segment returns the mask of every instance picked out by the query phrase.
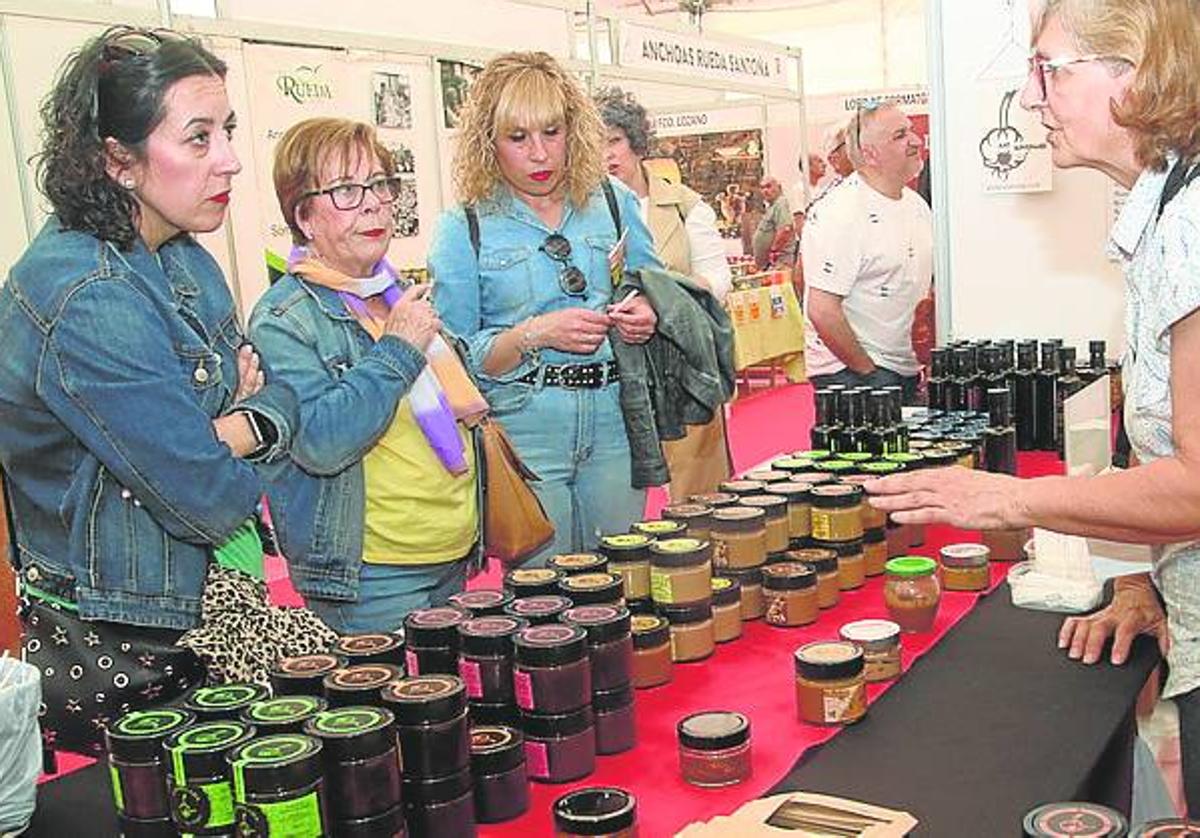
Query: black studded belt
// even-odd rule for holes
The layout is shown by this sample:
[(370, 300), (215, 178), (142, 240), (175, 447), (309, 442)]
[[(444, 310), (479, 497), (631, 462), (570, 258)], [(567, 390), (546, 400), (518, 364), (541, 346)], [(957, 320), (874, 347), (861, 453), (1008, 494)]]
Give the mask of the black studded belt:
[(517, 381), (536, 385), (540, 381), (545, 386), (555, 386), (570, 389), (599, 389), (619, 379), (618, 368), (614, 360), (603, 362), (562, 365), (544, 364), (519, 377)]

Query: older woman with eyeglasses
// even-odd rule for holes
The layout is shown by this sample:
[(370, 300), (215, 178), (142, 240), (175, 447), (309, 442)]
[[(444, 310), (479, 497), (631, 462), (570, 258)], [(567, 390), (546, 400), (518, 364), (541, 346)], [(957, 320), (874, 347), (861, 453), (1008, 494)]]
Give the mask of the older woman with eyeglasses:
[(625, 186), (607, 177), (602, 156), (603, 126), (595, 106), (577, 80), (546, 53), (511, 53), (492, 60), (472, 84), (463, 114), (453, 170), (461, 205), (443, 215), (429, 257), (436, 306), (450, 329), (467, 340), (469, 359), (496, 416), (508, 432), (522, 458), (541, 478), (532, 484), (557, 530), (553, 543), (526, 563), (539, 564), (552, 554), (593, 549), (599, 534), (625, 531), (644, 511), (644, 490), (632, 489), (629, 443), (619, 401), (616, 368), (609, 338), (643, 344), (655, 333), (656, 314), (642, 296), (615, 301), (613, 290), (621, 271), (658, 265), (650, 234), (641, 218), (636, 198)]
[(308, 119), (287, 130), (276, 147), (273, 176), (280, 207), (295, 240), (288, 271), (258, 302), (251, 317), (251, 332), (278, 379), (294, 388), (300, 403), (300, 419), (288, 460), (268, 471), (270, 500), (280, 543), (295, 586), (312, 610), (339, 633), (395, 631), (409, 611), (442, 603), (464, 587), (469, 562), (479, 551), (478, 482), (470, 431), (456, 424), (468, 466), (456, 474), (443, 463), (414, 411), (411, 390), (426, 365), (425, 352), (442, 326), (428, 299), (428, 286), (406, 286), (385, 259), (394, 228), (392, 205), (400, 193), (394, 160), (370, 126), (341, 119)]
[(1125, 421), (1139, 466), (1122, 472), (1087, 478), (1048, 477), (1029, 480), (957, 469), (915, 473), (868, 484), (875, 505), (905, 523), (947, 522), (965, 528), (1013, 528), (1040, 526), (1067, 533), (1155, 545), (1152, 574), (1118, 579), (1112, 604), (1093, 615), (1066, 619), (1058, 639), (1071, 658), (1094, 664), (1111, 637), (1113, 663), (1123, 663), (1136, 633), (1157, 634), (1170, 668), (1164, 696), (1174, 698), (1180, 712), (1185, 786), (1192, 816), (1200, 813), (1200, 495), (1200, 233), (1200, 183), (1196, 179), (1200, 154), (1200, 23), (1196, 3), (1189, 0), (1049, 0), (1037, 19), (1029, 76), (1022, 95), (1022, 106), (1041, 115), (1056, 166), (1095, 168), (1131, 191), (1109, 241), (1124, 260), (1127, 283), (1125, 386)]

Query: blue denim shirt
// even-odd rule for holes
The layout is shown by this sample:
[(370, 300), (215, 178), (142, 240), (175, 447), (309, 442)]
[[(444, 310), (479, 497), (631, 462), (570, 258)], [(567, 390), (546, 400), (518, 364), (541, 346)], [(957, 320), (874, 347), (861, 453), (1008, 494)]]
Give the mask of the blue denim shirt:
[(423, 352), (396, 336), (384, 335), (376, 343), (355, 319), (336, 292), (289, 274), (279, 279), (256, 304), (250, 319), (250, 334), (261, 355), (270, 362), (273, 374), (296, 390), (300, 415), (289, 458), (265, 467), (273, 523), (295, 587), (303, 596), (348, 601), (356, 599), (362, 558), (366, 499), (362, 460), (391, 424), (399, 401), (405, 396), (426, 364)]
[[(224, 542), (254, 511), (263, 491), (254, 466), (238, 458), (215, 435), (211, 421), (229, 409), (237, 383), (236, 353), (243, 340), (231, 296), (215, 260), (190, 237), (178, 237), (153, 254), (139, 241), (130, 253), (79, 231), (65, 231), (52, 216), (12, 270), (0, 293), (0, 459), (8, 478), (14, 516), (13, 551), (26, 583), (39, 591), (76, 601), (81, 617), (168, 628), (188, 628), (197, 623), (206, 570), (214, 545)], [(269, 386), (245, 404), (272, 420), (279, 437), (268, 458), (287, 448), (295, 420), (295, 399), (285, 387)]]
[[(515, 381), (535, 367), (535, 360), (525, 357), (518, 366), (499, 376), (488, 376), (481, 367), (498, 335), (532, 316), (579, 306), (601, 311), (612, 301), (613, 285), (609, 277), (608, 256), (619, 238), (602, 189), (596, 188), (585, 206), (577, 209), (568, 202), (558, 231), (552, 230), (522, 201), (514, 197), (508, 189), (501, 186), (493, 197), (477, 206), (480, 231), (480, 249), (478, 260), (471, 245), (466, 217), (460, 205), (441, 216), (428, 259), (435, 306), (449, 330), (467, 340), (469, 363), (495, 413), (501, 416), (524, 407), (535, 385)], [(627, 230), (625, 270), (632, 271), (647, 267), (661, 267), (634, 193), (615, 179), (610, 179), (617, 195), (621, 225)], [(571, 242), (571, 261), (585, 273), (588, 282), (585, 296), (568, 296), (559, 286), (560, 265), (538, 249), (552, 232), (558, 232)], [(609, 341), (604, 341), (593, 355), (582, 356), (545, 348), (538, 354), (544, 363), (562, 364), (604, 361), (613, 358)]]

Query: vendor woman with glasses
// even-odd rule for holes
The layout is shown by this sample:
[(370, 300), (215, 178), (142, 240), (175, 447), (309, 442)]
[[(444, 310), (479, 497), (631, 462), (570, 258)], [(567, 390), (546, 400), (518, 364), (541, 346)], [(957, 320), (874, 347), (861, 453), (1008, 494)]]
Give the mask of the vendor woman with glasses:
[(604, 127), (595, 106), (577, 81), (545, 53), (510, 53), (491, 61), (470, 87), (455, 155), (454, 172), (460, 206), (442, 216), (429, 258), (435, 304), (448, 328), (468, 341), (470, 363), (497, 418), (509, 434), (523, 460), (541, 479), (532, 483), (556, 529), (554, 542), (526, 562), (536, 566), (553, 554), (593, 549), (601, 533), (623, 532), (643, 514), (645, 491), (632, 489), (629, 445), (621, 410), (610, 339), (640, 344), (650, 339), (658, 322), (654, 310), (642, 297), (614, 300), (614, 272), (660, 266), (634, 194), (605, 173), (603, 154)]

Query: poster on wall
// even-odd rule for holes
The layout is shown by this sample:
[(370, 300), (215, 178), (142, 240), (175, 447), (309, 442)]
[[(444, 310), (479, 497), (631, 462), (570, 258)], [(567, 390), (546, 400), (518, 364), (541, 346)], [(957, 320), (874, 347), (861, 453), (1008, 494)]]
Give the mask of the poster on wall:
[(372, 112), (374, 124), (379, 127), (407, 130), (412, 128), (412, 90), (407, 74), (387, 72), (374, 72), (372, 76)]
[(650, 157), (669, 158), (675, 161), (683, 183), (700, 194), (717, 214), (717, 226), (723, 237), (738, 238), (763, 209), (758, 185), (763, 175), (763, 141), (760, 129), (656, 137), (650, 151)]
[(1020, 82), (1011, 79), (1007, 82), (978, 82), (978, 161), (980, 180), (984, 192), (990, 194), (1024, 193), (1049, 191), (1053, 184), (1051, 153), (1045, 138), (1045, 130), (1036, 115), (1019, 107)]
[(458, 129), (459, 123), (459, 116), (468, 91), (475, 78), (483, 70), (482, 66), (470, 63), (438, 59), (444, 128), (448, 130)]

